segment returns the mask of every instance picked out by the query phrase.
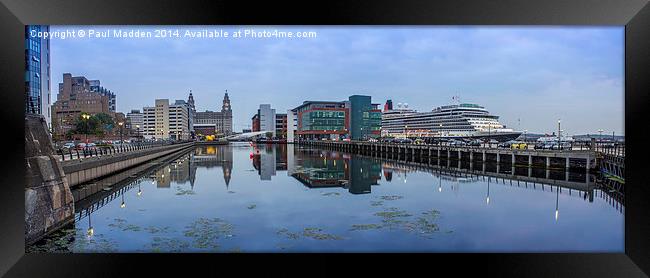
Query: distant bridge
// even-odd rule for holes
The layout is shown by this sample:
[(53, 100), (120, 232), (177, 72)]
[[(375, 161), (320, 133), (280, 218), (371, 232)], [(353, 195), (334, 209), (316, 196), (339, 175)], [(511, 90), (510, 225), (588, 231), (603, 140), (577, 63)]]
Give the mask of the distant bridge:
[(225, 137), (226, 140), (236, 140), (249, 139), (258, 136), (266, 134), (269, 131), (258, 131), (254, 132), (251, 132), (233, 135)]

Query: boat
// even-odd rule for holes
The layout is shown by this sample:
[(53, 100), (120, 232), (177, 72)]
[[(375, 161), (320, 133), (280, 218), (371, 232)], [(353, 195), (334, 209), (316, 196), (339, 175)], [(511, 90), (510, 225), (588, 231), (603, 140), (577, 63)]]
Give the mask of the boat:
[(387, 110), (382, 113), (382, 134), (386, 136), (396, 137), (423, 138), (434, 138), (446, 140), (453, 139), (466, 139), (495, 140), (501, 142), (517, 139), (523, 132), (516, 131), (503, 125), (498, 121), (499, 117), (491, 114), (482, 106), (470, 103), (460, 103), (458, 104), (448, 105), (437, 107), (429, 112), (419, 112), (402, 107), (394, 110)]

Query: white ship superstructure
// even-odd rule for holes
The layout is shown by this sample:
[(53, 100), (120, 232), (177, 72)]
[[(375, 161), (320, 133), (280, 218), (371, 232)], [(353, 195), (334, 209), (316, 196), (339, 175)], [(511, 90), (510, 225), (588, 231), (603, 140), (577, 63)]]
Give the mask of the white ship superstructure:
[(499, 140), (508, 140), (517, 138), (521, 133), (506, 127), (498, 122), (499, 116), (490, 114), (484, 107), (475, 104), (463, 103), (461, 104), (449, 105), (438, 107), (429, 112), (418, 112), (413, 110), (405, 109), (389, 110), (384, 112), (382, 116), (382, 134), (387, 136), (422, 137), (469, 138), (493, 138)]

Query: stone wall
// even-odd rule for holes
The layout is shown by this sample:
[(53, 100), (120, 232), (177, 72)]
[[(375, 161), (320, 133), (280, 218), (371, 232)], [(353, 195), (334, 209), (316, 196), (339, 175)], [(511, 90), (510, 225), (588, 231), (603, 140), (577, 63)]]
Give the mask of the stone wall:
[(63, 169), (54, 155), (54, 151), (44, 118), (39, 115), (25, 115), (25, 153), (26, 173), (25, 196), (25, 238), (26, 244), (30, 244), (40, 239), (49, 233), (73, 221), (74, 213), (74, 201)]

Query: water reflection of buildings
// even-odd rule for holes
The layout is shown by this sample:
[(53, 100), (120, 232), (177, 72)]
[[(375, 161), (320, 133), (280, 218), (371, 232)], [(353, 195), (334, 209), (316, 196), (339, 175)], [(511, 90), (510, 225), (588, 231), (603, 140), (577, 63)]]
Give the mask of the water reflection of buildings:
[(190, 168), (192, 183), (194, 182), (197, 167), (206, 168), (211, 169), (209, 168), (221, 167), (223, 172), (224, 181), (227, 188), (230, 183), (233, 165), (233, 154), (231, 146), (206, 146), (204, 147), (197, 147), (192, 155), (190, 160), (191, 162)]
[(301, 182), (309, 188), (340, 187), (347, 189), (351, 194), (362, 194), (371, 193), (371, 185), (378, 185), (378, 182), (381, 178), (381, 164), (377, 161), (369, 159), (352, 159), (351, 155), (334, 152), (304, 149), (294, 149), (297, 155), (291, 156), (295, 160), (290, 163), (293, 166), (288, 170), (288, 174)]
[(155, 171), (150, 177), (154, 179), (158, 188), (169, 188), (172, 182), (179, 184), (189, 183), (192, 189), (196, 178), (196, 172), (198, 167), (207, 168), (221, 167), (223, 171), (224, 180), (227, 188), (230, 182), (232, 167), (233, 166), (232, 149), (228, 147), (216, 146), (197, 147), (193, 152), (188, 153), (184, 155)]
[(293, 146), (288, 146), (284, 144), (275, 145), (269, 144), (254, 144), (254, 151), (252, 158), (253, 167), (257, 170), (261, 180), (271, 180), (271, 177), (277, 175), (276, 171), (286, 171), (288, 163), (287, 159), (288, 157), (288, 148), (293, 148)]

